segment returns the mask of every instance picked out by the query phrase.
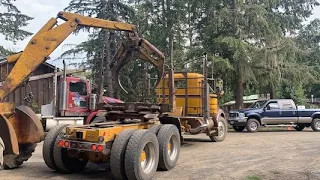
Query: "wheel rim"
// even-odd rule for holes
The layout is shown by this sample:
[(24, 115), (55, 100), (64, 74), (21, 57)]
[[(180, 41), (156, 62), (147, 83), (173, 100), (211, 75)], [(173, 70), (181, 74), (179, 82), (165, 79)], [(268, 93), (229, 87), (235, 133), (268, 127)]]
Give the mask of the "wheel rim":
[(174, 160), (176, 159), (178, 152), (178, 141), (177, 137), (173, 135), (172, 137), (171, 135), (168, 145), (168, 150), (167, 152), (169, 156), (169, 159), (173, 161)]
[(225, 132), (225, 128), (223, 123), (221, 122), (219, 122), (218, 125), (219, 136), (217, 137), (223, 137)]
[(317, 121), (315, 124), (316, 129), (320, 129), (320, 121)]
[(141, 153), (140, 157), (141, 167), (143, 171), (143, 172), (147, 174), (151, 172), (155, 164), (156, 160), (155, 148), (153, 144), (154, 143), (148, 142), (144, 147)]
[(257, 130), (258, 126), (256, 122), (252, 122), (250, 125), (250, 129), (253, 130)]

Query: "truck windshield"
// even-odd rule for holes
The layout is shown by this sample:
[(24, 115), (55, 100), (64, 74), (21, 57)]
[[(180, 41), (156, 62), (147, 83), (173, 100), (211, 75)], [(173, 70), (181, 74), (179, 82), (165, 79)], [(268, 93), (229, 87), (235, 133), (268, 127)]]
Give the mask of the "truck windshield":
[(263, 105), (268, 101), (264, 100), (260, 100), (262, 101), (257, 101), (253, 104), (249, 107), (251, 108), (259, 108), (263, 107)]
[(81, 95), (87, 95), (86, 84), (87, 83), (81, 82), (70, 82), (70, 91), (73, 92), (77, 92)]

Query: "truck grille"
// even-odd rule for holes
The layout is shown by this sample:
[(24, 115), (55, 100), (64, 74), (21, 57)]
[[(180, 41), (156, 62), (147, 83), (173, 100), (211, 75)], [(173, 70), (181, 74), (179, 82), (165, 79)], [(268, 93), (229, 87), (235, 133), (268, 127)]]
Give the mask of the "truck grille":
[(237, 112), (230, 112), (229, 115), (230, 118), (234, 118), (239, 117), (239, 113)]

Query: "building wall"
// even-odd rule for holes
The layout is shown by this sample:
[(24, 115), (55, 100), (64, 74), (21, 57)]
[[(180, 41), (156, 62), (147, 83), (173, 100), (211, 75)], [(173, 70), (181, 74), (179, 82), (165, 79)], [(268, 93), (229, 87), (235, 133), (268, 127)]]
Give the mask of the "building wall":
[[(26, 105), (30, 106), (31, 104), (41, 106), (41, 105), (50, 103), (53, 97), (53, 77), (50, 78), (42, 79), (29, 82), (26, 86), (22, 87), (18, 87), (10, 96), (5, 99), (6, 102), (15, 102), (17, 106), (20, 105)], [(50, 65), (51, 64), (44, 63), (39, 66), (31, 75), (31, 76), (44, 74), (49, 73), (53, 73), (54, 71), (54, 66)], [(8, 74), (11, 70), (13, 66), (12, 64), (4, 63), (0, 65), (0, 81), (4, 81)], [(32, 103), (27, 103), (24, 99), (31, 91), (33, 95), (33, 99)]]

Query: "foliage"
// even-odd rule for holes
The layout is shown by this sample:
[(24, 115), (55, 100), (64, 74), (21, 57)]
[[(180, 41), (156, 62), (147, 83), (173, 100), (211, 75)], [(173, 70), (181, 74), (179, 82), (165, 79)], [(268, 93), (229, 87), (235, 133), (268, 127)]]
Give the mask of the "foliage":
[[(0, 0), (0, 9), (2, 10), (0, 13), (0, 34), (4, 34), (5, 40), (12, 41), (15, 43), (17, 41), (22, 40), (28, 36), (32, 34), (20, 28), (27, 26), (28, 25), (28, 21), (34, 19), (30, 17), (21, 13), (19, 9), (12, 3), (15, 0)], [(0, 45), (0, 56), (7, 56), (12, 53), (12, 52)]]
[[(270, 93), (273, 98), (292, 98), (300, 104), (305, 102), (303, 99), (312, 94), (320, 96), (320, 92), (318, 91), (320, 76), (317, 72), (320, 70), (319, 41), (320, 20), (315, 20), (303, 27), (303, 22), (312, 15), (312, 9), (320, 4), (315, 0), (296, 1), (276, 0), (259, 1), (255, 0), (242, 1), (230, 0), (218, 0), (214, 1), (208, 0), (199, 1), (195, 0), (130, 0), (126, 1), (114, 0), (72, 0), (66, 10), (99, 18), (129, 22), (137, 25), (140, 35), (149, 41), (164, 53), (167, 59), (166, 64), (170, 66), (171, 59), (176, 71), (189, 70), (187, 71), (202, 72), (202, 54), (206, 52), (211, 63), (210, 76), (224, 79), (225, 94), (221, 101), (225, 102), (236, 98), (237, 106), (242, 107), (242, 95)], [(77, 54), (83, 51), (86, 55), (88, 64), (92, 70), (92, 78), (101, 76), (100, 67), (104, 67), (103, 72), (108, 72), (108, 63), (114, 54), (116, 45), (121, 41), (121, 33), (111, 31), (84, 29), (90, 33), (90, 38), (72, 50), (64, 54)], [(147, 71), (154, 80), (156, 74), (150, 65), (134, 60), (121, 72), (121, 82), (130, 94), (136, 94), (133, 98), (119, 90), (116, 94), (125, 101), (141, 101), (145, 95), (146, 86), (144, 80)], [(101, 58), (103, 54), (103, 48), (107, 52), (103, 64)], [(107, 87), (109, 91), (111, 84), (107, 82)]]

